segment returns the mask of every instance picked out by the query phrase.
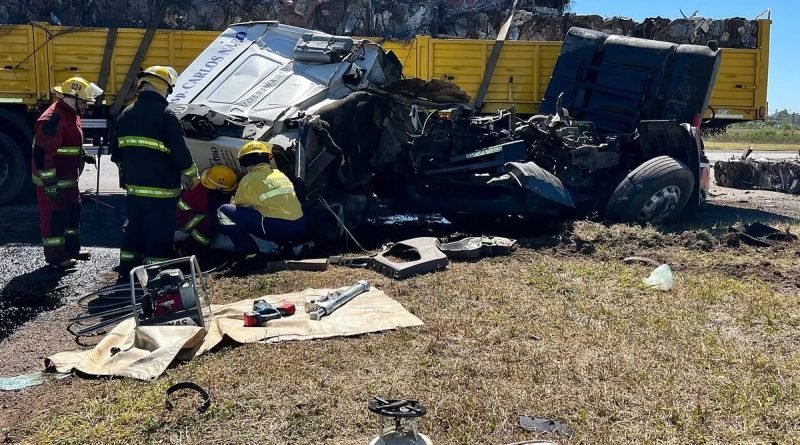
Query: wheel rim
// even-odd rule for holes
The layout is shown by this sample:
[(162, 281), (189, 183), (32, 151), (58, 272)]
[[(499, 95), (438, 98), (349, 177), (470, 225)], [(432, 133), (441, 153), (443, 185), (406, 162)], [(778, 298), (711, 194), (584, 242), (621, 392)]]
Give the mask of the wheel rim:
[(673, 214), (679, 205), (681, 198), (681, 191), (679, 187), (675, 186), (670, 186), (662, 189), (656, 193), (644, 204), (639, 217), (641, 221), (657, 223), (663, 222)]

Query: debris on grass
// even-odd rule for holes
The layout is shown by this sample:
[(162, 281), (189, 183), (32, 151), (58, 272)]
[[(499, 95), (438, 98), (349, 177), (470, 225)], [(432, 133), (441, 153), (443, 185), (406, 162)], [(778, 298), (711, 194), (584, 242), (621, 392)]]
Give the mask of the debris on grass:
[(780, 192), (791, 194), (800, 194), (800, 160), (784, 160), (780, 161), (768, 160), (748, 160), (717, 161), (714, 166), (714, 173), (717, 184), (723, 187), (728, 187), (740, 189), (756, 189)]
[(15, 391), (43, 384), (44, 382), (43, 376), (41, 372), (36, 372), (36, 373), (21, 375), (13, 377), (8, 377), (0, 378), (0, 390), (5, 391)]
[(545, 418), (532, 417), (521, 415), (519, 418), (520, 426), (528, 431), (535, 432), (539, 432), (551, 434), (555, 434), (569, 438), (572, 437), (573, 433), (572, 429), (567, 425), (563, 423)]
[(757, 247), (769, 247), (773, 245), (773, 241), (788, 242), (792, 242), (797, 241), (798, 237), (790, 232), (788, 228), (782, 231), (762, 223), (757, 222), (750, 224), (744, 224), (740, 222), (734, 225), (729, 228), (729, 234), (724, 236), (724, 243), (729, 246), (733, 247), (737, 247), (742, 243)]
[(670, 291), (674, 284), (672, 271), (669, 265), (663, 264), (653, 270), (649, 277), (643, 279), (643, 283), (648, 287), (663, 291)]

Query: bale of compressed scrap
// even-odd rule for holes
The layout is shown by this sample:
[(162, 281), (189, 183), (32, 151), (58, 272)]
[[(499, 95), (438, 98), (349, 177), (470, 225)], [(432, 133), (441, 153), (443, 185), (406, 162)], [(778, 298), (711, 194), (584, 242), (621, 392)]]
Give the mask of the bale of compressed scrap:
[[(362, 0), (348, 3), (338, 33), (356, 35), (372, 35), (401, 40), (412, 38), (416, 35), (431, 35), (441, 38), (464, 38), (493, 39), (510, 11), (512, 0), (452, 0), (416, 1)], [(671, 20), (659, 17), (648, 18), (640, 22), (624, 17), (605, 18), (597, 15), (561, 14), (558, 9), (531, 5), (523, 2), (516, 11), (509, 34), (510, 40), (560, 41), (571, 27), (580, 27), (613, 34), (665, 41), (682, 44), (697, 44), (704, 45), (713, 40), (722, 48), (757, 48), (758, 21), (739, 18), (717, 20), (700, 17), (693, 17)], [(320, 29), (315, 23), (309, 23), (309, 27)], [(329, 4), (344, 0), (328, 0)]]
[(718, 161), (714, 166), (715, 180), (719, 186), (743, 189), (756, 189), (774, 191), (800, 195), (800, 161), (796, 160), (771, 161), (767, 160), (749, 160), (740, 160)]

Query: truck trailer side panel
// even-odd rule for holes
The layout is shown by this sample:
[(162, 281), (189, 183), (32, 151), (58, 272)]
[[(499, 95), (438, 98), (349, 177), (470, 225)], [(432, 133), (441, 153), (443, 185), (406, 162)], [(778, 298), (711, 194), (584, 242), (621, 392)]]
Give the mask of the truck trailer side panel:
[(34, 53), (34, 28), (30, 26), (12, 26), (6, 25), (0, 27), (0, 39), (3, 43), (3, 50), (0, 54), (0, 103), (34, 104), (38, 100), (38, 96), (36, 72), (37, 62), (36, 58), (30, 55)]
[[(98, 77), (108, 29), (58, 27), (38, 24), (0, 27), (4, 44), (9, 42), (0, 59), (0, 101), (30, 104), (51, 102), (50, 87), (72, 75), (81, 75), (95, 81)], [(759, 22), (759, 47), (755, 49), (723, 49), (723, 58), (717, 81), (706, 117), (712, 117), (714, 111), (719, 119), (730, 121), (764, 120), (767, 110), (767, 85), (771, 20), (762, 18)], [(477, 94), (494, 41), (489, 40), (435, 39), (428, 36), (420, 36), (407, 42), (375, 40), (394, 52), (403, 64), (405, 76), (427, 79), (447, 79), (456, 83), (473, 97)], [(541, 103), (560, 50), (561, 42), (509, 41), (504, 46), (488, 91), (484, 111), (491, 112), (515, 105), (520, 113), (536, 113)], [(172, 65), (180, 72), (220, 34), (214, 31), (191, 31), (159, 30), (145, 58), (143, 67), (156, 64)], [(145, 31), (141, 29), (120, 29), (112, 60), (112, 74), (109, 78), (106, 100), (111, 102), (121, 85)]]
[[(0, 35), (6, 50), (0, 56), (0, 102), (13, 103), (23, 103), (30, 106), (51, 102), (51, 87), (73, 76), (80, 75), (91, 81), (97, 81), (102, 63), (108, 29), (102, 28), (74, 28), (53, 26), (37, 23), (29, 25), (7, 26), (0, 29)], [(146, 54), (142, 68), (152, 65), (172, 65), (179, 71), (184, 69), (220, 34), (213, 31), (193, 31), (159, 30)], [(127, 72), (145, 32), (143, 29), (120, 29), (111, 61), (111, 72), (106, 89), (106, 103), (112, 102), (123, 83)]]
[[(727, 122), (762, 120), (766, 117), (771, 19), (759, 19), (758, 24), (758, 37), (759, 47), (755, 49), (723, 49), (722, 61), (706, 118), (714, 117)], [(516, 41), (506, 41), (488, 90), (483, 111), (493, 112), (516, 105), (518, 112), (529, 114), (537, 112), (549, 83), (562, 42)], [(437, 39), (425, 35), (408, 42), (374, 40), (379, 42), (387, 49), (393, 50), (404, 65), (404, 74), (408, 77), (419, 77), (427, 80), (436, 79), (449, 79), (457, 84), (474, 98), (477, 94), (494, 41), (489, 40)]]

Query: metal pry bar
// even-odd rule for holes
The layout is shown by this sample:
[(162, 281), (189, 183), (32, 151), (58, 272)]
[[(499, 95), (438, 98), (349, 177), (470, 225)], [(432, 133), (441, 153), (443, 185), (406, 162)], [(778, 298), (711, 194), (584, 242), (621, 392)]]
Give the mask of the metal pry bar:
[(319, 320), (323, 317), (330, 314), (357, 296), (370, 290), (370, 283), (365, 280), (360, 280), (353, 286), (343, 291), (332, 292), (319, 300), (308, 302), (305, 305), (305, 311), (310, 314), (311, 320)]

